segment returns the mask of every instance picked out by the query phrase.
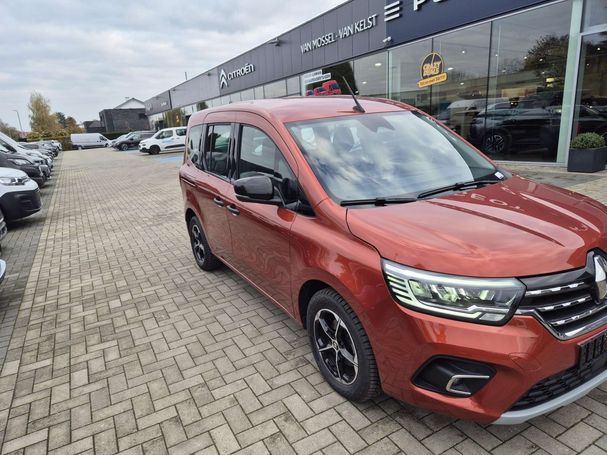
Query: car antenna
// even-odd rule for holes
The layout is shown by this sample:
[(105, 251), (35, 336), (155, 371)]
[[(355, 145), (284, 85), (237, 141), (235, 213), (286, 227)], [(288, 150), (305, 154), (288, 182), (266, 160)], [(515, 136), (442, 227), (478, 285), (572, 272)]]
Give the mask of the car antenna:
[(355, 103), (355, 106), (352, 108), (356, 111), (361, 113), (365, 113), (366, 112), (356, 97), (349, 84), (344, 76), (341, 76), (342, 79), (347, 88)]

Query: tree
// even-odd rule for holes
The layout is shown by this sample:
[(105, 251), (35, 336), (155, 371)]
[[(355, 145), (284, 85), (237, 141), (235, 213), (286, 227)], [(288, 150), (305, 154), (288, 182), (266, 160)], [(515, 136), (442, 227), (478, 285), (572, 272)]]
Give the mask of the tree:
[(78, 126), (77, 122), (73, 117), (69, 116), (65, 118), (65, 129), (70, 133), (78, 133), (82, 132), (82, 128)]
[(18, 140), (20, 136), (20, 131), (0, 119), (0, 132), (1, 132), (5, 134), (15, 140)]
[(568, 35), (559, 36), (555, 35), (546, 35), (537, 40), (536, 44), (532, 48), (528, 50), (524, 68), (527, 70), (533, 70), (539, 79), (545, 79), (552, 78), (552, 87), (562, 87), (564, 84), (564, 79), (568, 48)]
[(66, 117), (64, 113), (60, 112), (56, 112), (55, 115), (57, 119), (57, 121), (61, 128), (67, 128)]
[(43, 134), (52, 134), (57, 132), (60, 128), (56, 116), (51, 113), (51, 109), (49, 101), (41, 94), (37, 92), (33, 92), (30, 96), (30, 101), (28, 105), (30, 112), (30, 124), (32, 132)]

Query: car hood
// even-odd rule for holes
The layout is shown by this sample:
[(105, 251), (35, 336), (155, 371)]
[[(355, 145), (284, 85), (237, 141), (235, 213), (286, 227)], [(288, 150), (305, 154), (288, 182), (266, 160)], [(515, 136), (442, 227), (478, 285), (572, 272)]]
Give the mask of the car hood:
[(347, 223), (353, 234), (376, 248), (382, 257), (413, 267), (426, 270), (458, 275), (490, 277), (518, 277), (551, 273), (585, 266), (587, 252), (596, 247), (607, 251), (607, 207), (587, 197), (562, 189), (515, 176), (505, 181), (478, 189), (411, 203), (372, 208), (350, 208), (347, 212)]
[(27, 177), (27, 174), (19, 169), (3, 167), (0, 167), (0, 177), (4, 177), (19, 178)]

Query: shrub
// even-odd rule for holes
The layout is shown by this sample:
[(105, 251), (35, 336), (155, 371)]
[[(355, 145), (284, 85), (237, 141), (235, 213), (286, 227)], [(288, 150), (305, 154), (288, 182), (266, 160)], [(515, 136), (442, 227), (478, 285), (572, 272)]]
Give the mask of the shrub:
[(583, 133), (578, 135), (572, 140), (571, 145), (571, 149), (587, 149), (600, 148), (606, 146), (605, 140), (602, 136), (596, 133)]

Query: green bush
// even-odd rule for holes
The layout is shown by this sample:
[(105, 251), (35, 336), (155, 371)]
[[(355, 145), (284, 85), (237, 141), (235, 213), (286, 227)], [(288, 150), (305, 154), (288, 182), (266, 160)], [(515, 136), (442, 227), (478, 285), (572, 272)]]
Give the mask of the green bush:
[(571, 149), (587, 149), (600, 148), (606, 146), (605, 140), (602, 136), (596, 133), (583, 133), (578, 135), (572, 140), (571, 145)]

